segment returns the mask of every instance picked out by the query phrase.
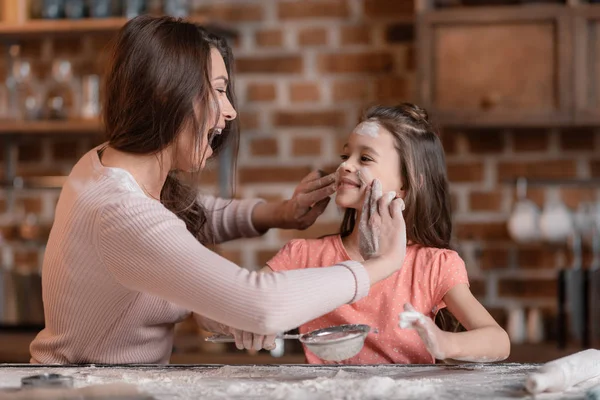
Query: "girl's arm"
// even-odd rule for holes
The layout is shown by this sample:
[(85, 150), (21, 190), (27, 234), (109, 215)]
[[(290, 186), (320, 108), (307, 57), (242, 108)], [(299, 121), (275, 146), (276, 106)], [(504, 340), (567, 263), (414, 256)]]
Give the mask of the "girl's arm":
[(458, 284), (448, 291), (443, 299), (449, 310), (467, 330), (466, 332), (448, 332), (440, 330), (431, 319), (418, 312), (409, 304), (405, 305), (405, 312), (400, 315), (400, 327), (405, 328), (415, 328), (431, 354), (437, 359), (443, 360), (449, 359), (472, 362), (488, 362), (501, 361), (507, 358), (510, 352), (510, 342), (507, 334), (472, 294), (466, 284)]

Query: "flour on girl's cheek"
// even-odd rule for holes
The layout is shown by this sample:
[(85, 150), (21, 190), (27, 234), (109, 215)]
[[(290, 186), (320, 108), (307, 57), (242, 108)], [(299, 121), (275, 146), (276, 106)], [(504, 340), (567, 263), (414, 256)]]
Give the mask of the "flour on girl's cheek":
[(357, 175), (359, 179), (364, 186), (370, 185), (374, 178), (372, 176), (368, 169), (363, 167), (357, 171)]
[(361, 123), (356, 127), (356, 128), (354, 132), (358, 134), (375, 138), (378, 137), (379, 133), (379, 126), (376, 122), (370, 121), (366, 121)]

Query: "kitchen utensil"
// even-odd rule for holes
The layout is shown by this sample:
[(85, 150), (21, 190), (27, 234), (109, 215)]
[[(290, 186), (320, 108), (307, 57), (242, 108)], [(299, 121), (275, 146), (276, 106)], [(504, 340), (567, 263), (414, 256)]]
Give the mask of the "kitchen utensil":
[(528, 343), (538, 344), (544, 341), (544, 332), (543, 317), (541, 312), (539, 308), (534, 308), (529, 311), (527, 317), (527, 337)]
[(532, 242), (538, 240), (540, 236), (539, 226), (540, 212), (536, 204), (526, 198), (527, 188), (527, 180), (524, 178), (519, 178), (516, 185), (517, 197), (517, 202), (508, 221), (508, 230), (511, 236), (516, 242), (523, 243)]
[(124, 12), (124, 16), (128, 19), (130, 19), (142, 14), (145, 12), (146, 8), (145, 0), (125, 0)]
[(591, 242), (592, 252), (592, 260), (587, 273), (587, 279), (588, 283), (587, 288), (587, 330), (589, 337), (589, 347), (595, 347), (600, 345), (600, 229), (596, 225), (592, 231), (592, 238)]
[(566, 273), (566, 289), (567, 311), (570, 324), (569, 324), (571, 335), (577, 342), (582, 342), (584, 338), (585, 304), (585, 272), (582, 267), (582, 253), (581, 234), (575, 231), (572, 236), (571, 244), (573, 255), (573, 262), (571, 267)]
[[(370, 326), (362, 324), (347, 324), (312, 331), (304, 334), (290, 335), (279, 335), (278, 338), (289, 340), (298, 340), (302, 343), (312, 352), (320, 358), (329, 361), (341, 361), (353, 357), (361, 351), (368, 333), (370, 332)], [(218, 334), (206, 338), (205, 341), (218, 342), (234, 342), (235, 340), (232, 336)]]
[(566, 277), (567, 269), (561, 268), (558, 273), (557, 282), (557, 316), (556, 320), (557, 326), (557, 343), (559, 349), (565, 349), (567, 344), (567, 322), (566, 299)]
[(100, 86), (100, 79), (98, 75), (93, 74), (91, 75), (87, 75), (82, 78), (82, 98), (83, 104), (81, 110), (81, 117), (84, 119), (93, 119), (97, 118), (100, 112), (100, 100), (99, 96)]
[(22, 387), (73, 387), (73, 379), (72, 377), (59, 374), (49, 373), (44, 374), (36, 375), (25, 377), (21, 379), (21, 383)]
[(526, 328), (526, 322), (525, 313), (522, 308), (514, 308), (509, 311), (507, 327), (507, 332), (509, 336), (511, 343), (516, 344), (520, 344), (525, 342), (527, 333)]
[(573, 232), (575, 230), (572, 216), (568, 208), (558, 199), (557, 199), (547, 201), (539, 220), (539, 225), (542, 237), (545, 241), (552, 243), (558, 243), (566, 241)]
[(78, 388), (74, 388), (72, 376), (50, 373), (44, 374), (36, 375), (21, 378), (21, 387), (0, 389), (0, 400), (43, 399), (108, 399), (135, 400), (153, 400), (153, 397), (138, 390), (136, 385), (125, 383), (116, 383), (92, 385)]
[(526, 379), (525, 387), (529, 393), (536, 394), (546, 392), (560, 392), (589, 379), (596, 377), (600, 374), (598, 367), (600, 360), (600, 350), (592, 349), (588, 349), (583, 351), (548, 362), (535, 372), (529, 374)]

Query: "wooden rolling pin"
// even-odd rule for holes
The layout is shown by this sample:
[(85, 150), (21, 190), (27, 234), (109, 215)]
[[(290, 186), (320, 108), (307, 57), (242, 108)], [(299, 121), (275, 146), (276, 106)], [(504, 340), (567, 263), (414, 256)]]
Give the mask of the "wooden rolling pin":
[(33, 399), (56, 400), (99, 400), (103, 399), (136, 400), (153, 400), (155, 398), (139, 391), (136, 385), (123, 383), (115, 383), (113, 384), (106, 384), (92, 385), (80, 388), (62, 387), (41, 387), (18, 389), (7, 391), (0, 391), (0, 400), (16, 400)]
[(600, 376), (600, 350), (592, 349), (588, 349), (574, 354), (551, 361), (542, 366), (539, 370), (530, 374), (526, 380), (525, 387), (530, 393), (535, 394), (545, 392), (560, 392), (589, 379)]

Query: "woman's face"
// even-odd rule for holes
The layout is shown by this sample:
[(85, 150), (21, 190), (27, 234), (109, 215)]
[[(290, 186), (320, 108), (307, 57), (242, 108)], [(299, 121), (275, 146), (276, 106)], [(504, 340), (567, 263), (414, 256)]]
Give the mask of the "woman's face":
[(211, 68), (210, 73), (212, 90), (209, 107), (210, 111), (209, 115), (203, 117), (201, 108), (199, 104), (195, 105), (195, 111), (199, 118), (206, 118), (206, 124), (207, 128), (201, 133), (200, 140), (197, 140), (197, 136), (192, 127), (188, 128), (179, 135), (176, 145), (177, 158), (175, 168), (183, 171), (192, 172), (198, 171), (205, 167), (206, 160), (214, 153), (211, 144), (212, 138), (216, 135), (220, 134), (226, 125), (226, 121), (230, 121), (236, 118), (237, 114), (229, 100), (226, 93), (229, 78), (223, 58), (217, 49), (211, 48)]

